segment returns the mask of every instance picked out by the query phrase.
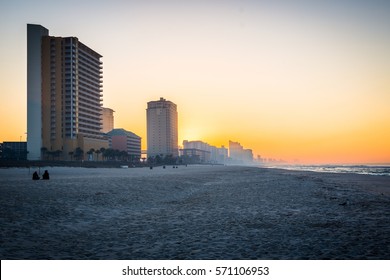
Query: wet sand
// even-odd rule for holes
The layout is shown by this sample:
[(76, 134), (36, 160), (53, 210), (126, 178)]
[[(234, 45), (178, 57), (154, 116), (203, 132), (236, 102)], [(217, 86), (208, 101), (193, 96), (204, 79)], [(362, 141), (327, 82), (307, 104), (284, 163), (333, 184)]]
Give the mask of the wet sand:
[(248, 167), (206, 166), (181, 166), (177, 169), (157, 167), (152, 170), (145, 168), (121, 169), (53, 167), (48, 169), (52, 178), (48, 181), (31, 181), (32, 171), (24, 168), (0, 169), (0, 259), (262, 259), (390, 259), (390, 177), (364, 175), (320, 173)]

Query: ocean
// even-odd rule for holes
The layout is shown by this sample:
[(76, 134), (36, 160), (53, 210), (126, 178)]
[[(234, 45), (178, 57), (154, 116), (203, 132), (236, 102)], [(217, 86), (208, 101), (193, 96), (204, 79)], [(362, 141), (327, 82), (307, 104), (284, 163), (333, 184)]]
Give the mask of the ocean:
[(308, 171), (320, 172), (339, 173), (348, 173), (359, 174), (379, 176), (390, 176), (390, 165), (279, 165), (277, 166), (267, 166), (269, 167), (285, 169), (291, 170)]

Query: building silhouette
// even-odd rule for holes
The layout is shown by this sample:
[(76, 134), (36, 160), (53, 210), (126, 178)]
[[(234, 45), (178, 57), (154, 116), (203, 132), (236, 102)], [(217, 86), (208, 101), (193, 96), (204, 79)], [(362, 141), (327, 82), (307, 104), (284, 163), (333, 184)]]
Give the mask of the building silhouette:
[(86, 152), (91, 149), (108, 148), (108, 140), (101, 131), (102, 125), (102, 68), (101, 55), (82, 43), (75, 37), (59, 37), (49, 36), (49, 30), (39, 25), (27, 24), (27, 70), (27, 93), (28, 105), (27, 138), (28, 159), (42, 159), (42, 150), (52, 152), (56, 151), (61, 159), (68, 159), (74, 151), (78, 148)]
[(161, 97), (160, 100), (147, 102), (147, 153), (148, 157), (162, 156), (171, 155), (175, 157), (178, 156), (178, 120), (177, 105)]
[(0, 159), (7, 160), (26, 160), (27, 158), (27, 142), (18, 141), (20, 142), (12, 141), (8, 141), (6, 142), (0, 143)]

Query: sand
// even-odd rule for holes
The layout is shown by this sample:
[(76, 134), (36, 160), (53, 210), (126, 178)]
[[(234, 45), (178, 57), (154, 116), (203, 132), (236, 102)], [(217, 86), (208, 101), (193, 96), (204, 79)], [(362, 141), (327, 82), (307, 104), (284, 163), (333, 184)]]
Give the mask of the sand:
[(248, 167), (208, 166), (181, 166), (175, 169), (171, 167), (117, 169), (48, 167), (51, 177), (49, 181), (31, 181), (33, 169), (0, 169), (0, 259), (213, 259), (390, 259), (390, 177), (363, 175), (319, 173)]

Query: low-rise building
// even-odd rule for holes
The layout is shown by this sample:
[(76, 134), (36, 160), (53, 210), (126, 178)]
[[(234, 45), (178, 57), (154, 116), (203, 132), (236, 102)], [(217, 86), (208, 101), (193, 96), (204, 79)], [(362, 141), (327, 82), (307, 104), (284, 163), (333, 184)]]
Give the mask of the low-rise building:
[(135, 158), (141, 158), (141, 137), (135, 134), (134, 133), (121, 128), (117, 129), (114, 129), (107, 133), (107, 135), (109, 138), (109, 147), (113, 149), (116, 149), (121, 151), (125, 151), (127, 152), (129, 156), (131, 156)]
[(227, 149), (222, 146), (220, 149), (207, 143), (202, 141), (193, 141), (183, 140), (183, 149), (181, 149), (181, 155), (190, 159), (191, 163), (194, 163), (194, 161), (197, 163), (210, 163), (221, 164), (225, 163), (225, 159), (227, 158)]
[(27, 148), (27, 142), (15, 141), (13, 142), (3, 142), (0, 149), (1, 151), (1, 158), (5, 160), (27, 160), (27, 153), (28, 155)]

